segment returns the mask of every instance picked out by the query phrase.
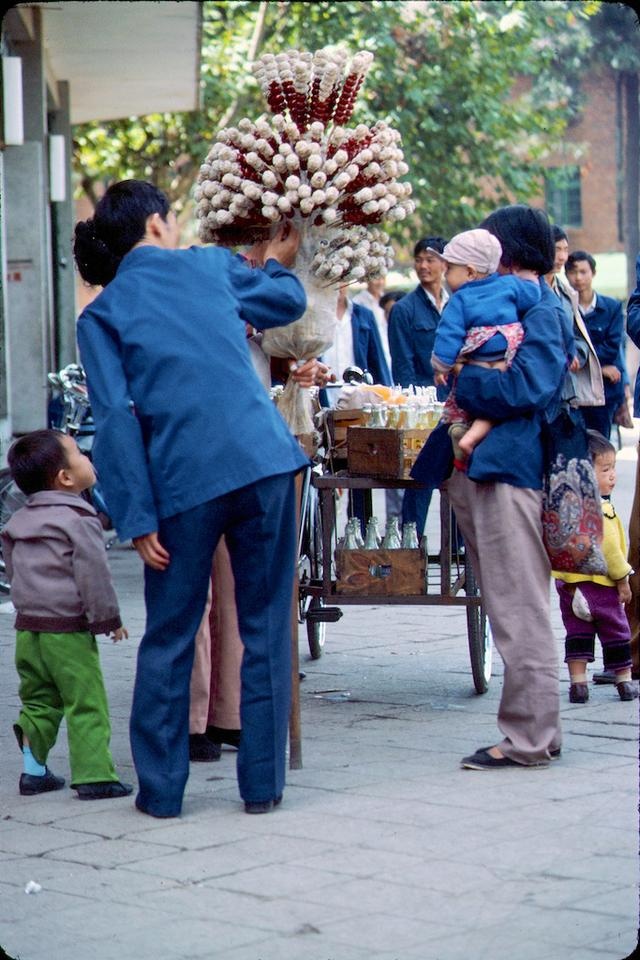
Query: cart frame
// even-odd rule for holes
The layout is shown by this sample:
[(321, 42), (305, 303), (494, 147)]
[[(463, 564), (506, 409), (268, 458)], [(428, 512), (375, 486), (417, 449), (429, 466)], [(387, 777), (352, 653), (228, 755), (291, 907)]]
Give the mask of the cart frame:
[(342, 615), (342, 605), (398, 605), (457, 606), (465, 609), (469, 651), (474, 687), (478, 694), (486, 693), (489, 685), (492, 663), (492, 642), (490, 626), (483, 606), (478, 583), (466, 552), (452, 544), (452, 511), (445, 491), (440, 491), (440, 553), (428, 555), (428, 564), (440, 566), (440, 592), (415, 595), (358, 595), (338, 593), (332, 573), (332, 562), (336, 533), (336, 498), (338, 490), (363, 490), (365, 495), (365, 514), (370, 517), (372, 510), (372, 491), (376, 489), (420, 489), (424, 486), (410, 479), (390, 479), (375, 477), (355, 477), (342, 470), (332, 474), (322, 472), (321, 465), (308, 469), (303, 483), (299, 545), (299, 623), (306, 622), (311, 659), (320, 658), (325, 640), (327, 622), (336, 622)]

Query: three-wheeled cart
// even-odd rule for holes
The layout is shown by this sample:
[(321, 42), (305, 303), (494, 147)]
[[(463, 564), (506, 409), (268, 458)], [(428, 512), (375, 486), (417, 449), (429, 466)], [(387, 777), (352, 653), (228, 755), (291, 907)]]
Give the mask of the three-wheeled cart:
[(340, 548), (337, 526), (339, 496), (349, 491), (363, 490), (365, 516), (372, 516), (372, 494), (373, 490), (421, 488), (420, 484), (408, 478), (386, 478), (349, 475), (346, 469), (325, 473), (322, 464), (309, 469), (303, 483), (299, 547), (299, 621), (305, 624), (311, 657), (315, 660), (321, 656), (328, 625), (342, 617), (342, 607), (349, 605), (443, 605), (460, 607), (465, 616), (473, 683), (477, 694), (486, 693), (491, 675), (492, 647), (490, 626), (483, 607), (478, 584), (463, 545), (458, 542), (457, 529), (445, 491), (440, 492), (440, 542), (436, 551), (409, 558), (410, 551), (345, 551)]

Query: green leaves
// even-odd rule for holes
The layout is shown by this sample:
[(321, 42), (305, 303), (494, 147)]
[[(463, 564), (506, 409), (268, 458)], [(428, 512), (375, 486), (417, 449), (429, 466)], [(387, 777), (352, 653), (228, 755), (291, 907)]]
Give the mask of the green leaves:
[(309, 50), (337, 43), (374, 52), (375, 60), (359, 99), (353, 121), (385, 119), (400, 130), (417, 206), (415, 217), (395, 228), (395, 242), (406, 243), (427, 232), (448, 235), (475, 224), (499, 202), (528, 200), (538, 193), (543, 159), (558, 143), (576, 99), (577, 76), (594, 41), (585, 24), (615, 4), (499, 0), (409, 3), (395, 0), (363, 2), (255, 2), (251, 0), (216, 2), (204, 2), (202, 76), (204, 109), (195, 114), (161, 114), (101, 124), (87, 124), (76, 129), (75, 160), (80, 182), (89, 190), (92, 184), (133, 176), (152, 180), (168, 193), (173, 203), (187, 215), (195, 174), (218, 128), (247, 115), (254, 119), (266, 109), (248, 64), (263, 52), (277, 52), (290, 46)]

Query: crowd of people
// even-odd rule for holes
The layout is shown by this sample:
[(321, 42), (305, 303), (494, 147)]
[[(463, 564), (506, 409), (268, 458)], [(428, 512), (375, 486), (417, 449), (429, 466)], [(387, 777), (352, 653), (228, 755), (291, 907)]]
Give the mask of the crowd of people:
[[(217, 760), (223, 743), (237, 748), (238, 785), (247, 814), (269, 812), (283, 800), (291, 676), (290, 637), (297, 537), (295, 477), (309, 462), (267, 395), (270, 374), (255, 331), (292, 323), (305, 312), (305, 292), (293, 271), (299, 238), (291, 225), (244, 256), (213, 247), (179, 248), (177, 222), (163, 194), (147, 182), (125, 181), (108, 188), (90, 220), (76, 224), (75, 257), (82, 279), (104, 288), (78, 319), (78, 343), (97, 429), (93, 455), (119, 538), (130, 539), (144, 562), (146, 629), (139, 646), (130, 725), (131, 748), (138, 781), (136, 808), (156, 818), (180, 815), (190, 762)], [(498, 209), (477, 226), (447, 241), (436, 234), (417, 241), (413, 254), (418, 286), (402, 296), (374, 280), (352, 300), (345, 287), (339, 291), (335, 342), (323, 357), (291, 370), (301, 385), (320, 384), (353, 363), (370, 371), (378, 383), (437, 387), (447, 412), (439, 436), (451, 451), (449, 467), (438, 481), (447, 492), (476, 575), (505, 674), (497, 721), (503, 739), (461, 760), (468, 770), (545, 766), (562, 752), (556, 640), (551, 627), (550, 564), (541, 527), (545, 427), (564, 404), (578, 411), (592, 438), (592, 454), (603, 500), (603, 521), (618, 519), (608, 499), (616, 479), (609, 437), (617, 411), (625, 401), (624, 324), (620, 303), (593, 290), (596, 262), (585, 250), (569, 254), (567, 236), (539, 210), (515, 204)], [(109, 750), (109, 714), (94, 636), (126, 637), (104, 557), (98, 519), (80, 495), (93, 481), (93, 467), (70, 439), (47, 429), (17, 440), (8, 458), (15, 480), (30, 498), (2, 533), (17, 614), (17, 662), (22, 706), (15, 730), (25, 763), (19, 791), (27, 796), (58, 789), (65, 783), (46, 766), (63, 715), (68, 720), (72, 785), (82, 800), (127, 796), (134, 788), (118, 779)], [(640, 497), (637, 484), (628, 558), (622, 525), (616, 521), (605, 577), (558, 579), (573, 703), (588, 699), (586, 665), (595, 659), (594, 635), (602, 640), (605, 669), (599, 679), (615, 683), (622, 700), (637, 697)], [(429, 481), (386, 505), (423, 530), (434, 483)], [(640, 256), (637, 288), (628, 304), (627, 332), (640, 347)], [(413, 474), (419, 480), (430, 477), (426, 446)], [(635, 389), (635, 415), (640, 414), (639, 377)]]

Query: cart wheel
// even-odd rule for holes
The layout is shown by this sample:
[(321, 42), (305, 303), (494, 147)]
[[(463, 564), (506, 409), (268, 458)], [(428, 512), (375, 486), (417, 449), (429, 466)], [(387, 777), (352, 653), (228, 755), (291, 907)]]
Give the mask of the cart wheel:
[[(316, 621), (312, 618), (306, 619), (307, 635), (311, 659), (316, 660), (321, 657), (326, 638), (327, 623), (324, 621)], [(312, 598), (309, 605), (308, 610), (320, 609), (324, 604), (322, 600), (317, 598)]]
[[(492, 669), (492, 637), (490, 625), (483, 606), (468, 605), (466, 609), (469, 651), (473, 678), (475, 689), (478, 694), (487, 693)], [(479, 596), (479, 588), (468, 558), (465, 567), (465, 591), (467, 596)]]

